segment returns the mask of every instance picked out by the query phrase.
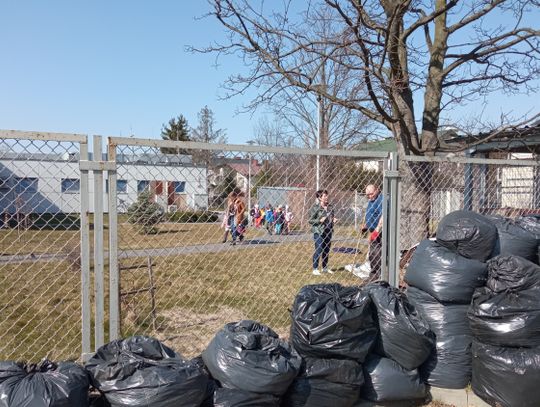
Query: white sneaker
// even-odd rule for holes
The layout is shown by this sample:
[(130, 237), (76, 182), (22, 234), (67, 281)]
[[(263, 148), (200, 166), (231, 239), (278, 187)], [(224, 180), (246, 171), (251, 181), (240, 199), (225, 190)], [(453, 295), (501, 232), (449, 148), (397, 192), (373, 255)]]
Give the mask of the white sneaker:
[(328, 268), (323, 268), (322, 272), (324, 273), (333, 274), (334, 274), (334, 271)]
[(321, 275), (321, 272), (317, 269), (313, 269), (312, 274), (315, 275)]

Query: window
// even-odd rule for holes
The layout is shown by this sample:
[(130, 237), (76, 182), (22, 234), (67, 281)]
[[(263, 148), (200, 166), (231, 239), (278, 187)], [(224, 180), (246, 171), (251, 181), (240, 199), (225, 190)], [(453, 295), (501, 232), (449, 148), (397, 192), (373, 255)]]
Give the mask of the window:
[(140, 193), (144, 192), (149, 190), (150, 185), (150, 181), (146, 180), (140, 180), (138, 181), (137, 182), (137, 192)]
[(15, 192), (18, 193), (35, 193), (37, 192), (38, 184), (38, 178), (21, 178), (17, 177), (16, 180)]
[(5, 178), (0, 178), (0, 191), (6, 192), (4, 191), (9, 191), (9, 179)]
[(173, 182), (174, 188), (174, 192), (177, 193), (181, 193), (185, 192), (185, 181), (175, 181)]
[(127, 193), (128, 180), (117, 180), (117, 192), (120, 193)]
[[(127, 193), (128, 180), (123, 180), (117, 179), (116, 186), (117, 184), (117, 193)], [(109, 185), (108, 180), (105, 180), (105, 193), (109, 194)]]
[(64, 193), (79, 193), (80, 189), (80, 181), (79, 179), (71, 178), (61, 179), (61, 192)]

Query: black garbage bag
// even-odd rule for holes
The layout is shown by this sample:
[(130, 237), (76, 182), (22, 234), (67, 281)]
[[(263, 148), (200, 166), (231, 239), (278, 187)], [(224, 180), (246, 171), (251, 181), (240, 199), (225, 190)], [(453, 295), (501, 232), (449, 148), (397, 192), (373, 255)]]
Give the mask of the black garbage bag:
[(425, 382), (433, 386), (438, 387), (458, 389), (463, 388), (469, 383), (471, 375), (471, 347), (472, 337), (467, 318), (468, 304), (442, 304), (428, 294), (414, 287), (409, 287), (406, 293), (409, 299), (428, 323), (436, 338), (436, 348), (419, 370), (422, 378)]
[(206, 396), (202, 403), (201, 402), (201, 407), (214, 407), (214, 395), (215, 391), (218, 387), (216, 381), (211, 377), (210, 373), (204, 364), (202, 357), (203, 356), (199, 356), (192, 359), (192, 362), (196, 364), (199, 368), (203, 369), (205, 373), (209, 376), (207, 387)]
[(485, 285), (494, 292), (502, 292), (507, 290), (520, 291), (540, 286), (540, 266), (523, 258), (516, 256), (501, 255), (491, 259), (488, 263), (488, 279)]
[(487, 278), (487, 264), (478, 260), (465, 258), (452, 250), (440, 245), (436, 241), (424, 240), (419, 244), (407, 269), (404, 280), (410, 285), (418, 288), (428, 293), (441, 302), (447, 302), (469, 304), (475, 288), (484, 286)]
[(280, 398), (271, 394), (266, 394), (254, 393), (237, 389), (217, 388), (214, 395), (214, 407), (278, 407), (280, 406)]
[(526, 215), (516, 220), (517, 223), (523, 228), (527, 230), (532, 233), (535, 237), (537, 241), (537, 258), (536, 263), (540, 265), (540, 215)]
[(0, 407), (56, 407), (89, 406), (89, 379), (84, 369), (75, 363), (67, 362), (54, 363), (48, 360), (44, 360), (37, 365), (5, 361), (0, 362)]
[(415, 369), (423, 363), (431, 353), (435, 346), (435, 336), (424, 319), (410, 303), (404, 293), (385, 282), (376, 282), (366, 286), (373, 304), (376, 311), (376, 318), (380, 332), (375, 349), (378, 354), (392, 359), (408, 370)]
[(458, 253), (462, 256), (467, 258), (485, 261), (490, 258), (497, 239), (497, 230), (494, 224), (486, 217), (480, 214), (474, 212), (462, 210), (458, 210), (450, 213), (442, 218), (437, 228), (436, 237), (438, 243)]
[(377, 335), (377, 327), (372, 315), (371, 302), (367, 291), (358, 287), (345, 287), (337, 284), (327, 284), (307, 285), (302, 288), (295, 298), (292, 311), (291, 340), (294, 347), (302, 356), (321, 358), (351, 358), (362, 362), (376, 341)]
[(481, 342), (498, 346), (521, 347), (540, 347), (540, 285), (526, 290), (516, 291), (510, 290), (496, 293), (485, 287), (476, 290), (468, 314), (470, 326), (474, 337)]
[(498, 216), (490, 216), (489, 218), (497, 228), (498, 236), (492, 256), (501, 255), (512, 255), (519, 256), (536, 263), (538, 262), (538, 240), (536, 236), (528, 230), (522, 227), (521, 223), (510, 219)]
[(156, 339), (144, 336), (136, 336), (123, 339), (115, 340), (99, 348), (97, 352), (86, 364), (86, 368), (90, 375), (93, 386), (103, 393), (112, 407), (144, 406), (163, 407), (189, 406), (198, 407), (206, 397), (209, 377), (196, 362), (186, 360)]
[(361, 394), (362, 398), (376, 402), (407, 400), (415, 400), (424, 401), (428, 396), (428, 387), (421, 380), (417, 369), (409, 370), (405, 369), (393, 360), (376, 355), (369, 354), (363, 366), (365, 379)]
[(355, 405), (359, 399), (361, 387), (364, 381), (362, 365), (355, 360), (339, 359), (316, 359), (308, 358), (303, 361), (301, 372), (290, 387), (283, 400), (282, 407), (326, 407), (330, 406), (349, 407)]
[(538, 407), (540, 402), (540, 348), (511, 348), (497, 347), (474, 341), (472, 349), (473, 356), (472, 365), (473, 369), (472, 380), (472, 391), (491, 405), (495, 405), (503, 407)]
[(214, 379), (220, 382), (222, 387), (244, 390), (245, 391), (279, 396), (283, 395), (298, 373), (301, 365), (301, 359), (297, 352), (286, 342), (279, 339), (278, 335), (271, 328), (253, 321), (245, 320), (239, 322), (226, 324), (213, 338), (202, 355), (205, 364)]

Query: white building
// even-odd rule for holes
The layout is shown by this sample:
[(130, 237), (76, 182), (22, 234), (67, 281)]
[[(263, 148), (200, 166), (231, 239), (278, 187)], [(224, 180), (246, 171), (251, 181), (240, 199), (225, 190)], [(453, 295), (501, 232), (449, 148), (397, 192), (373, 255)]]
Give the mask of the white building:
[[(68, 153), (62, 155), (50, 154), (6, 153), (0, 158), (0, 213), (75, 213), (80, 211), (81, 191), (80, 187), (81, 173), (78, 154)], [(134, 202), (142, 191), (149, 190), (154, 200), (170, 211), (181, 210), (206, 210), (208, 205), (206, 168), (193, 163), (190, 156), (170, 156), (166, 155), (142, 156), (128, 156), (118, 155), (117, 160), (117, 200), (119, 212), (125, 212), (130, 204)], [(94, 177), (91, 171), (89, 177), (89, 202), (90, 212), (94, 212)], [(104, 188), (100, 193), (103, 198), (104, 211), (108, 212), (108, 190), (107, 173), (104, 172)]]

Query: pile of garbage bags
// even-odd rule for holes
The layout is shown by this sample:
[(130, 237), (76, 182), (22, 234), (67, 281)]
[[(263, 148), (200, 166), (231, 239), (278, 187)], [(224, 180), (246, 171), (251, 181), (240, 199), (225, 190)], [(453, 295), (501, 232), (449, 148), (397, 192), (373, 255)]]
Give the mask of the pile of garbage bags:
[(474, 392), (489, 403), (505, 407), (518, 406), (528, 407), (537, 406), (540, 399), (540, 327), (540, 267), (522, 257), (510, 255), (500, 255), (488, 261), (488, 278), (486, 286), (475, 291), (468, 315), (472, 333), (474, 337), (472, 367), (472, 387)]
[(136, 406), (171, 407), (176, 406), (199, 407), (353, 407), (362, 399), (381, 405), (403, 402), (421, 404), (430, 398), (429, 387), (464, 388), (472, 380), (472, 390), (490, 404), (504, 406), (537, 406), (540, 399), (540, 294), (540, 269), (539, 265), (540, 221), (533, 216), (513, 220), (457, 210), (444, 217), (438, 226), (436, 239), (421, 241), (405, 274), (406, 290), (396, 288), (383, 281), (360, 286), (333, 284), (306, 285), (300, 289), (291, 307), (290, 339), (286, 341), (268, 326), (249, 320), (228, 323), (219, 330), (199, 357), (188, 360), (153, 337), (137, 336), (112, 341), (102, 346), (84, 366), (69, 362), (54, 363), (46, 360), (37, 365), (9, 361), (0, 363), (0, 407), (119, 407)]
[(304, 286), (297, 295), (294, 301), (291, 313), (291, 324), (290, 339), (293, 346), (304, 359), (300, 372), (284, 399), (284, 407), (297, 407), (306, 406), (321, 407), (331, 405), (352, 406), (359, 400), (361, 387), (364, 381), (362, 364), (376, 341), (378, 332), (372, 309), (372, 304), (368, 291), (359, 287), (345, 287), (339, 284), (319, 284)]
[(428, 322), (430, 328), (436, 336), (436, 347), (428, 359), (420, 368), (420, 373), (423, 380), (432, 386), (457, 389), (466, 387), (470, 380), (472, 372), (471, 357), (472, 336), (467, 320), (467, 311), (475, 289), (485, 285), (487, 277), (487, 266), (485, 262), (491, 255), (497, 243), (497, 228), (487, 217), (473, 212), (465, 211), (455, 211), (444, 217), (438, 225), (436, 240), (423, 240), (417, 248), (405, 274), (405, 281), (408, 285), (407, 294), (409, 300)]

